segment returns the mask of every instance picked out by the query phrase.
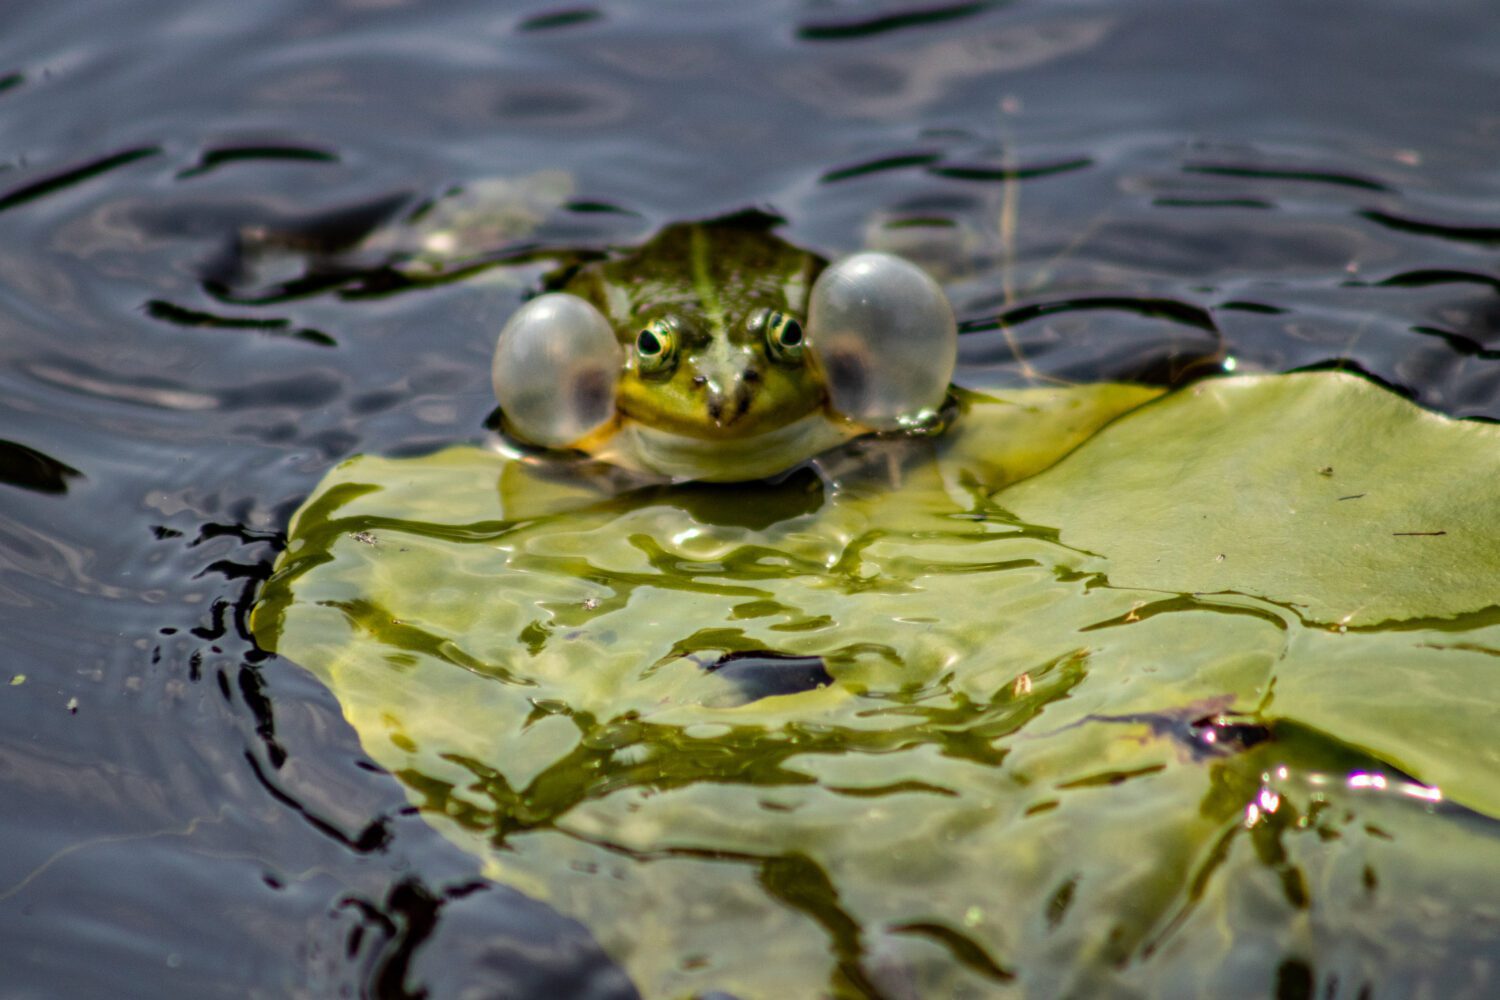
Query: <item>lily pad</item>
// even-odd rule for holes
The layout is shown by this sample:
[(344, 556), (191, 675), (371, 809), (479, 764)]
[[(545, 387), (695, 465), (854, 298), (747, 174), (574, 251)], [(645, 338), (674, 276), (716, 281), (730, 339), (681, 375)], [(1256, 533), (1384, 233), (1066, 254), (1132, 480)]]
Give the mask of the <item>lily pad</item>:
[[(1494, 462), (1496, 429), (1434, 418), (1353, 378), (1320, 375), (1237, 380), (1151, 402), (1155, 391), (1112, 385), (964, 397), (958, 425), (940, 440), (857, 441), (806, 472), (762, 486), (638, 486), (595, 466), (513, 462), (471, 447), (414, 459), (355, 458), (333, 470), (295, 517), (288, 548), (251, 619), (258, 642), (308, 667), (333, 689), (371, 756), (398, 776), (431, 824), (485, 860), (487, 872), (585, 921), (648, 997), (933, 996), (1159, 994), (1263, 997), (1325, 939), (1355, 930), (1378, 946), (1328, 958), (1339, 983), (1396, 983), (1451, 996), (1495, 945), (1492, 884), (1471, 871), (1500, 872), (1500, 834), (1449, 798), (1500, 817), (1495, 737), (1483, 731), (1500, 673), (1486, 673), (1500, 634), (1464, 573), (1434, 561), (1421, 588), (1360, 578), (1395, 573), (1374, 545), (1323, 557), (1317, 532), (1283, 534), (1282, 559), (1316, 565), (1281, 578), (1264, 552), (1204, 585), (1148, 554), (1203, 498), (1168, 504), (1177, 468), (1194, 474), (1212, 446), (1222, 475), (1283, 466), (1269, 452), (1324, 440), (1316, 425), (1381, 427), (1383, 454), (1352, 450), (1317, 459), (1337, 475), (1360, 455), (1367, 492), (1399, 489), (1461, 539), (1496, 519), (1493, 498), (1391, 481), (1412, 471), (1407, 448), (1424, 448), (1450, 471)], [(1219, 519), (1221, 548), (1242, 542), (1275, 484), (1251, 476)], [(1327, 624), (1354, 600), (1383, 609), (1369, 626)], [(1495, 580), (1500, 561), (1473, 539), (1464, 566)], [(798, 669), (747, 689), (747, 670)], [(1207, 471), (1186, 490), (1219, 490)]]
[(1100, 435), (1045, 475), (1006, 491), (1000, 501), (1019, 517), (1058, 525), (1060, 541), (1107, 556), (1109, 584), (1213, 599), (1242, 594), (1278, 606), (1289, 632), (1266, 714), (1303, 721), (1370, 750), (1475, 807), (1500, 817), (1500, 734), (1492, 715), (1500, 680), (1500, 426), (1444, 418), (1350, 374), (1310, 373), (1269, 378), (1244, 377), (1206, 382), (1143, 409)]

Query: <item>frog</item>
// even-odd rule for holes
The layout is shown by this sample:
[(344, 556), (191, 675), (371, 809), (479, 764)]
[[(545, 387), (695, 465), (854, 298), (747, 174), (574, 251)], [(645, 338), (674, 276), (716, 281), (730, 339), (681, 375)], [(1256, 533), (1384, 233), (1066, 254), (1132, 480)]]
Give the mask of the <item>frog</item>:
[[(851, 439), (870, 434), (915, 435), (940, 433), (957, 355), (957, 320), (942, 287), (927, 269), (885, 249), (863, 249), (832, 260), (780, 237), (781, 218), (763, 210), (743, 210), (704, 219), (669, 223), (643, 241), (622, 250), (549, 248), (536, 255), (551, 268), (503, 322), (494, 341), (492, 379), (505, 443), (534, 453), (582, 454), (640, 476), (673, 482), (757, 480), (781, 474)], [(479, 181), (420, 204), (396, 222), (373, 229), (352, 248), (314, 249), (317, 237), (378, 216), (390, 203), (293, 225), (247, 227), (239, 232), (239, 259), (265, 270), (284, 269), (289, 250), (308, 270), (283, 288), (317, 288), (329, 279), (385, 268), (414, 283), (472, 279), (480, 287), (520, 261), (508, 253), (559, 216), (573, 190), (572, 179), (554, 170), (525, 177)]]
[(581, 452), (621, 468), (670, 479), (715, 482), (760, 479), (783, 472), (855, 437), (870, 433), (932, 433), (939, 425), (958, 350), (954, 311), (938, 283), (918, 266), (890, 253), (868, 250), (831, 261), (779, 238), (766, 218), (741, 215), (669, 225), (630, 253), (577, 266), (515, 311), (499, 332), (491, 375), (505, 430), (526, 444)]

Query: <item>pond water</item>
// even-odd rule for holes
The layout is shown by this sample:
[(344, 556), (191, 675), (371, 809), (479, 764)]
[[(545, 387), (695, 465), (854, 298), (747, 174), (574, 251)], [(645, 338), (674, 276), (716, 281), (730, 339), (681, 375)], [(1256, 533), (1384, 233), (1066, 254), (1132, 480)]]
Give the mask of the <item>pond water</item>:
[[(758, 207), (784, 216), (786, 238), (829, 253), (883, 240), (920, 252), (927, 241), (963, 251), (947, 285), (961, 324), (959, 384), (1014, 386), (1113, 379), (1172, 386), (1212, 370), (1352, 369), (1449, 416), (1500, 419), (1500, 21), (1486, 2), (1261, 3), (987, 2), (917, 5), (842, 2), (534, 4), (157, 0), (137, 5), (9, 3), (0, 18), (0, 426), (0, 797), (0, 953), (3, 997), (238, 996), (634, 996), (634, 986), (585, 924), (482, 874), (481, 862), (439, 835), (409, 804), (403, 785), (368, 757), (331, 692), (299, 665), (256, 648), (247, 614), (285, 541), (290, 516), (336, 462), (361, 453), (403, 457), (485, 440), (492, 336), (531, 282), (407, 282), (378, 267), (308, 276), (298, 267), (238, 279), (235, 237), (248, 227), (348, 223), (487, 179), (559, 171), (572, 183), (571, 206), (528, 240), (541, 247), (595, 249), (641, 239), (666, 223)], [(1475, 996), (1495, 987), (1500, 917), (1492, 907), (1432, 918), (1438, 931), (1402, 950), (1356, 926), (1320, 926), (1308, 908), (1321, 954), (1254, 953), (1236, 958), (1249, 994), (1356, 996), (1363, 983)], [(1452, 815), (1464, 838), (1500, 840), (1490, 817)], [(849, 995), (905, 995), (875, 975), (842, 982)], [(932, 932), (961, 958), (966, 943)]]

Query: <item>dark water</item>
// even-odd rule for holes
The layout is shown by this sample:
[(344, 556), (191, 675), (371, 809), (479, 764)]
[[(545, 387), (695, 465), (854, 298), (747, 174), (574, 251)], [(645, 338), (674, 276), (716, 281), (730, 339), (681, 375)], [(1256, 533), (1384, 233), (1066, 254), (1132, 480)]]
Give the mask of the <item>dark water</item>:
[(0, 966), (0, 997), (448, 995), (477, 983), (490, 995), (629, 996), (631, 991), (580, 926), (475, 875), (476, 864), (412, 815), (396, 782), (367, 762), (331, 696), (294, 665), (257, 652), (243, 620), (294, 509), (331, 463), (356, 452), (405, 453), (481, 436), (492, 334), (518, 295), (455, 284), (360, 296), (359, 282), (260, 305), (230, 301), (210, 278), (236, 229), (405, 197), (423, 198), (480, 178), (562, 169), (576, 178), (575, 210), (542, 238), (586, 248), (643, 236), (665, 222), (758, 206), (783, 214), (789, 238), (825, 251), (857, 246), (883, 222), (918, 223), (899, 232), (960, 232), (969, 265), (949, 286), (966, 331), (961, 379), (1190, 377), (1208, 357), (1244, 370), (1354, 367), (1448, 414), (1500, 418), (1500, 18), (1490, 3), (966, 3), (905, 6), (860, 3), (420, 4), (392, 0), (8, 4), (0, 12), (0, 632)]

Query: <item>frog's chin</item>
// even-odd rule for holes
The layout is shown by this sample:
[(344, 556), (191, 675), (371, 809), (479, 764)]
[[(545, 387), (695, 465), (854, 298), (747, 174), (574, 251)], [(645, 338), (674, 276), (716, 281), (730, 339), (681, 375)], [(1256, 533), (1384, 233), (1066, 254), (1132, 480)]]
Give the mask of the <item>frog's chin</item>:
[(787, 470), (831, 448), (867, 432), (868, 428), (816, 411), (782, 427), (744, 438), (711, 440), (691, 437), (627, 420), (599, 446), (586, 448), (593, 457), (630, 470), (662, 476), (674, 481), (732, 482), (765, 478)]

